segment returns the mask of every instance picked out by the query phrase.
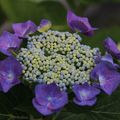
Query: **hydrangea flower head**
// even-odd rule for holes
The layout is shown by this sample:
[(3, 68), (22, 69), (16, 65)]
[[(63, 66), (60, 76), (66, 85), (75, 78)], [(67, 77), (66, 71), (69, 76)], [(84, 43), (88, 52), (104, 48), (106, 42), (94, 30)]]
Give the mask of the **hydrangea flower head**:
[(33, 36), (28, 38), (28, 43), (26, 48), (21, 48), (18, 55), (17, 54), (17, 58), (21, 63), (23, 67), (23, 76), (29, 83), (33, 82), (44, 83), (49, 84), (55, 82), (61, 89), (65, 89), (64, 90), (68, 88), (68, 86), (71, 86), (71, 88), (74, 83), (82, 84), (86, 82), (87, 82), (91, 83), (89, 73), (90, 75), (90, 72), (96, 64), (95, 61), (96, 56), (98, 56), (98, 52), (100, 54), (98, 47), (93, 49), (88, 46), (81, 43), (81, 39), (79, 35), (77, 34), (73, 34), (66, 32), (61, 32), (50, 30), (46, 31), (48, 32), (44, 32), (39, 35)]
[[(69, 102), (68, 95), (71, 95), (71, 91), (75, 96), (72, 101), (79, 106), (92, 106), (96, 103), (98, 94), (99, 95), (102, 90), (109, 95), (110, 95), (116, 90), (120, 83), (120, 78), (119, 65), (114, 62), (114, 58), (112, 56), (119, 59), (119, 51), (116, 44), (109, 37), (104, 41), (107, 52), (106, 56), (101, 56), (100, 48), (92, 48), (88, 45), (83, 44), (81, 36), (77, 33), (73, 33), (60, 31), (50, 30), (51, 24), (50, 20), (42, 19), (38, 28), (32, 21), (28, 21), (24, 23), (18, 23), (13, 25), (13, 27), (15, 34), (11, 34), (5, 31), (0, 38), (0, 51), (7, 55), (13, 55), (13, 51), (9, 50), (19, 48), (19, 50), (14, 52), (17, 55), (13, 57), (9, 57), (2, 61), (0, 61), (0, 90), (4, 92), (8, 92), (10, 88), (20, 83), (20, 78), (23, 83), (26, 82), (30, 85), (35, 85), (35, 96), (32, 101), (33, 105), (38, 112), (45, 116), (50, 115), (59, 111)], [(87, 18), (76, 16), (72, 11), (68, 11), (67, 18), (68, 24), (73, 31), (77, 30), (82, 33), (88, 36), (92, 36), (95, 29), (90, 24)], [(19, 47), (24, 38), (26, 38), (26, 46)]]

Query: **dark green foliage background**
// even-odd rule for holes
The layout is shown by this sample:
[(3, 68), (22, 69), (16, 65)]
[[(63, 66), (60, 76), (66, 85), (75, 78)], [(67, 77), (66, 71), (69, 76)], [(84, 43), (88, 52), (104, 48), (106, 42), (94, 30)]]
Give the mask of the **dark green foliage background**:
[[(98, 100), (96, 105), (92, 107), (79, 107), (72, 103), (72, 98), (70, 98), (70, 101), (68, 105), (66, 105), (64, 109), (60, 112), (51, 116), (45, 117), (40, 114), (33, 108), (32, 103), (32, 99), (34, 96), (34, 90), (29, 88), (30, 87), (22, 84), (17, 86), (16, 86), (9, 91), (9, 92), (5, 94), (1, 92), (0, 93), (0, 120), (120, 120), (120, 88), (117, 89), (112, 95), (113, 96), (107, 96), (106, 94), (102, 93), (102, 94), (98, 96)], [(38, 25), (40, 21), (43, 17), (44, 18), (51, 20), (53, 24), (53, 29), (65, 31), (63, 30), (69, 30), (69, 29), (66, 24), (66, 10), (64, 6), (57, 0), (0, 0), (0, 17), (1, 15), (0, 23), (1, 29), (4, 24), (4, 22), (10, 23), (10, 25), (14, 22), (21, 22), (25, 21), (29, 19), (34, 21)], [(89, 38), (82, 35), (84, 44), (87, 44), (93, 47), (99, 47), (104, 55), (103, 41), (107, 36), (111, 36), (115, 41), (120, 42), (120, 23), (114, 23), (114, 21), (110, 22), (109, 18), (106, 18), (110, 25), (110, 26), (105, 25), (105, 27), (101, 26), (103, 18), (101, 21), (101, 24), (97, 25), (99, 16), (98, 14), (98, 17), (92, 18), (94, 17), (89, 17), (91, 21), (93, 25), (98, 27), (99, 29), (93, 37)], [(111, 2), (110, 4), (119, 4), (120, 0), (100, 0), (98, 4), (98, 0), (67, 0), (68, 3), (71, 8), (79, 15), (84, 15), (87, 8), (92, 5), (96, 5), (96, 6), (104, 4)], [(5, 56), (0, 55), (1, 60)], [(114, 18), (114, 13), (110, 15)], [(120, 15), (116, 17), (120, 18)], [(7, 30), (11, 31), (11, 28)], [(92, 22), (93, 19), (94, 22)], [(76, 4), (77, 1), (77, 6)], [(104, 16), (105, 17), (108, 15)]]

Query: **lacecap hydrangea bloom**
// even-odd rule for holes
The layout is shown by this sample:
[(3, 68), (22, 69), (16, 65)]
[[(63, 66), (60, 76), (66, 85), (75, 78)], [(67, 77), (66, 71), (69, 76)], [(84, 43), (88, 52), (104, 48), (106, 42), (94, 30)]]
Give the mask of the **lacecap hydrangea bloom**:
[[(0, 51), (4, 54), (8, 56), (5, 60), (0, 60), (0, 90), (4, 92), (8, 92), (12, 87), (22, 82), (22, 83), (26, 82), (31, 85), (35, 85), (35, 96), (32, 101), (33, 105), (37, 111), (46, 116), (57, 112), (61, 110), (69, 101), (68, 97), (68, 93), (74, 92), (73, 102), (79, 106), (91, 106), (95, 105), (98, 96), (101, 92), (105, 92), (106, 94), (110, 95), (116, 90), (120, 83), (119, 65), (115, 63), (113, 58), (120, 59), (120, 51), (117, 47), (116, 43), (109, 37), (105, 39), (104, 44), (106, 51), (106, 55), (102, 56), (99, 48), (92, 48), (88, 45), (82, 44), (82, 39), (78, 33), (78, 32), (82, 33), (87, 36), (91, 36), (94, 35), (94, 31), (96, 28), (92, 27), (88, 19), (89, 18), (76, 16), (72, 11), (68, 11), (67, 17), (67, 21), (68, 25), (75, 33), (66, 32), (62, 32), (51, 29), (52, 24), (49, 20), (45, 19), (41, 20), (40, 25), (38, 26), (30, 20), (26, 22), (22, 23), (17, 23), (13, 24), (14, 33), (4, 32), (3, 33), (0, 38)], [(26, 45), (22, 46), (22, 42), (26, 42)]]

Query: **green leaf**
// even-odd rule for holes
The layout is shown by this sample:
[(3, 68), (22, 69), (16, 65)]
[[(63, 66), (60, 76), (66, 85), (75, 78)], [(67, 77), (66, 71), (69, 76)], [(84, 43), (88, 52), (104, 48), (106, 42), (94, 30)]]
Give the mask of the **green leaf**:
[[(62, 25), (66, 23), (66, 11), (64, 7), (58, 2), (50, 1), (52, 0), (48, 1), (48, 0), (44, 2), (42, 2), (42, 1), (38, 3), (28, 0), (0, 0), (1, 5), (3, 9), (7, 15), (10, 19), (11, 20), (14, 22), (20, 22), (28, 20), (32, 20), (38, 24), (39, 24), (40, 20), (44, 18), (48, 19), (52, 21), (53, 25), (56, 24), (62, 24)], [(54, 11), (58, 10), (57, 11), (57, 12)]]
[(120, 87), (117, 91), (110, 96), (106, 95), (107, 94), (102, 94), (98, 96), (98, 100), (95, 106), (91, 107), (80, 107), (72, 103), (69, 103), (69, 104), (64, 111), (61, 111), (61, 112), (56, 119), (57, 120), (61, 120), (59, 119), (66, 120), (74, 120), (72, 119), (79, 120), (89, 120), (87, 119), (92, 120), (119, 120), (120, 118)]
[(98, 3), (104, 3), (113, 2), (111, 3), (115, 2), (119, 2), (119, 0), (98, 0), (100, 1), (92, 0), (79, 0), (80, 3), (85, 4)]
[(30, 100), (28, 101), (32, 100), (33, 94), (32, 96), (32, 91), (27, 87), (25, 87), (25, 86), (21, 84), (21, 85), (16, 86), (14, 87), (7, 93), (0, 92), (0, 119), (4, 120), (4, 119), (1, 118), (5, 118), (5, 120), (7, 120), (8, 119), (12, 119), (10, 120), (16, 119), (25, 120), (29, 118), (29, 115), (27, 114), (23, 111), (18, 111), (14, 108), (20, 104), (25, 103), (23, 102)]
[(25, 102), (24, 103), (19, 105), (15, 107), (15, 110), (19, 111), (24, 112), (30, 116), (30, 117), (35, 118), (40, 118), (43, 116), (41, 114), (37, 112), (35, 108), (34, 108), (32, 104), (32, 100), (29, 100)]
[(35, 3), (46, 2), (59, 2), (59, 0), (27, 0), (25, 1), (37, 2)]

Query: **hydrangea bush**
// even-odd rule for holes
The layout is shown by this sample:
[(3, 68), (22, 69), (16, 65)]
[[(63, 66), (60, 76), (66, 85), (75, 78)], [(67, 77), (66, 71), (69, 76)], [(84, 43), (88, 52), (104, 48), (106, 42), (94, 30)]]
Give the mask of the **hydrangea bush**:
[[(95, 105), (97, 101), (97, 97), (103, 92), (110, 95), (116, 90), (120, 83), (120, 74), (119, 70), (120, 66), (114, 62), (120, 59), (120, 51), (117, 47), (116, 43), (109, 37), (104, 40), (104, 46), (106, 50), (106, 54), (102, 56), (99, 48), (92, 48), (89, 46), (82, 43), (82, 39), (79, 34), (79, 32), (89, 37), (94, 36), (94, 31), (98, 28), (93, 28), (90, 24), (88, 18), (84, 17), (76, 16), (72, 11), (68, 11), (67, 16), (67, 22), (73, 33), (68, 32), (58, 31), (52, 29), (52, 23), (48, 20), (45, 19), (41, 20), (40, 25), (36, 26), (32, 21), (28, 21), (23, 23), (16, 23), (12, 25), (14, 32), (13, 34), (5, 31), (0, 37), (0, 52), (6, 55), (6, 59), (0, 61), (0, 91), (5, 93), (9, 91), (13, 87), (21, 83), (29, 86), (33, 86), (34, 90), (34, 97), (31, 101), (35, 109), (41, 114), (45, 116), (53, 114), (59, 112), (70, 102), (70, 98), (72, 95), (73, 103), (80, 107), (83, 106), (88, 106), (90, 107)], [(23, 47), (22, 43), (26, 43)]]

